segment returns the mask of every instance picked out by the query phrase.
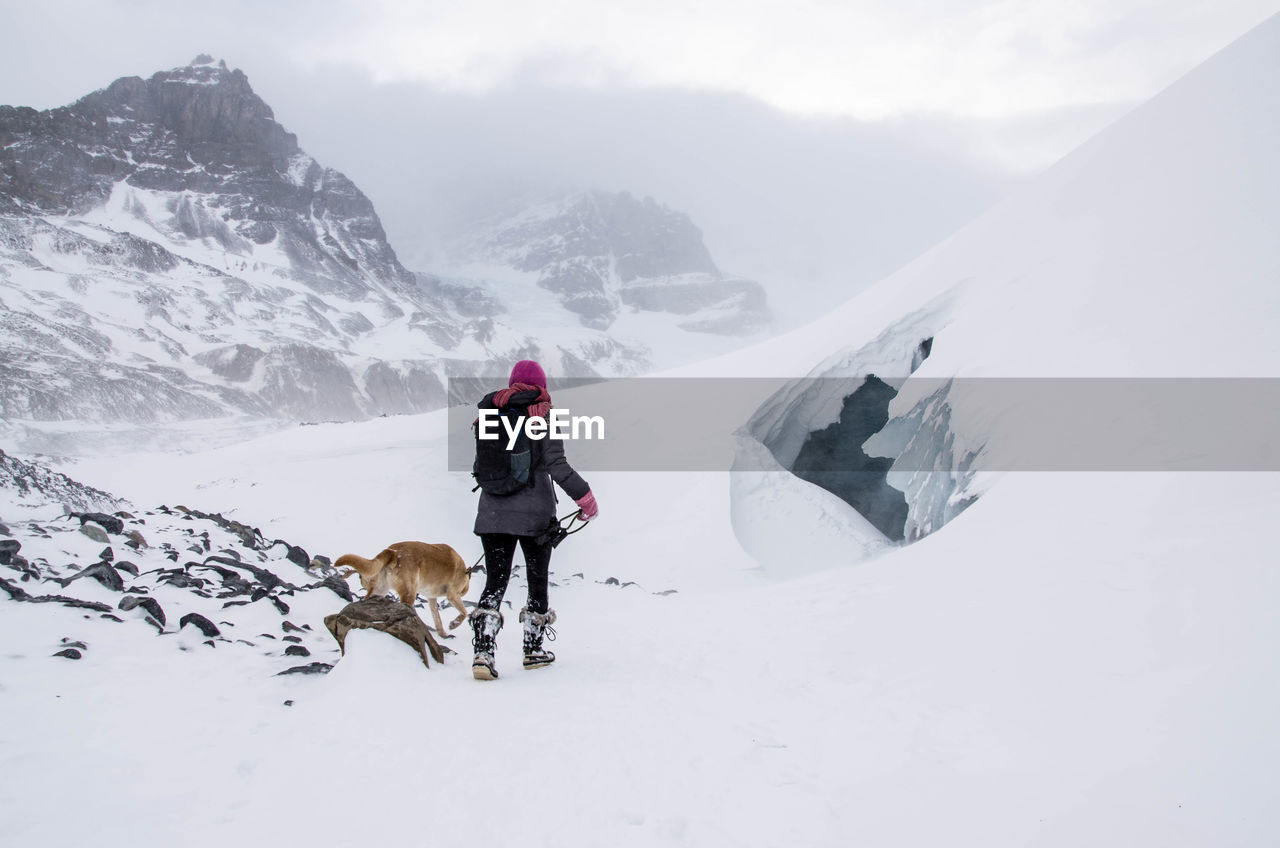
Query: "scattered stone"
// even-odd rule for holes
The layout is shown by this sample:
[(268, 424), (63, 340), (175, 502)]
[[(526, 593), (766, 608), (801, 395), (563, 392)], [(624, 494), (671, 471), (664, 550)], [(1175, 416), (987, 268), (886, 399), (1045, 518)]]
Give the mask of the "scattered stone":
[(103, 613), (98, 617), (105, 619), (111, 620), (122, 624), (124, 620), (112, 614), (108, 613)]
[(219, 555), (224, 555), (239, 562), (243, 559), (238, 552), (232, 549), (224, 548), (219, 551)]
[(303, 641), (300, 637), (291, 635), (282, 637), (282, 641), (294, 643), (302, 643)]
[(81, 651), (74, 648), (64, 648), (51, 656), (63, 657), (75, 660), (81, 659), (82, 655)]
[(276, 596), (271, 596), (270, 599), (272, 603), (276, 608), (280, 614), (285, 615), (289, 614), (290, 610), (290, 607)]
[(289, 545), (286, 557), (287, 559), (302, 568), (307, 568), (311, 561), (305, 550), (298, 546), (294, 545)]
[(280, 672), (275, 676), (281, 676), (297, 674), (326, 674), (333, 668), (332, 664), (321, 662), (313, 662), (308, 664), (299, 666), (295, 666)]
[(2, 523), (0, 523), (0, 535), (8, 536), (12, 536), (12, 534), (8, 527)]
[(374, 597), (349, 604), (338, 613), (326, 616), (323, 622), (345, 654), (345, 637), (351, 629), (371, 628), (383, 631), (413, 647), (420, 655), (425, 666), (429, 668), (428, 653), (439, 663), (443, 663), (443, 653), (433, 634), (412, 607), (386, 597)]
[(124, 527), (123, 521), (116, 517), (98, 512), (78, 513), (73, 512), (68, 515), (73, 518), (79, 518), (82, 528), (89, 522), (99, 525), (104, 531), (115, 534), (122, 534)]
[(113, 566), (119, 571), (125, 572), (135, 577), (139, 576), (139, 571), (138, 566), (130, 561), (124, 560), (118, 560), (113, 563)]
[(101, 561), (109, 562), (109, 563), (114, 561), (114, 553), (111, 547), (107, 546), (99, 555)]
[(310, 585), (304, 588), (309, 589), (321, 587), (327, 587), (340, 597), (350, 603), (356, 600), (347, 582), (336, 573), (333, 573), (326, 576), (322, 581)]
[(95, 524), (85, 523), (80, 528), (80, 532), (97, 542), (105, 544), (109, 542), (109, 538), (105, 530)]
[(332, 562), (329, 557), (321, 555), (317, 555), (312, 558), (310, 565), (311, 568), (316, 568), (327, 569), (332, 568)]
[(281, 627), (282, 631), (287, 632), (303, 632), (302, 628), (301, 628), (289, 621), (286, 620), (282, 622)]
[(87, 650), (87, 644), (82, 641), (76, 640), (72, 640), (64, 636), (61, 640), (61, 644), (67, 647), (77, 648), (83, 650)]
[(145, 548), (149, 547), (145, 539), (138, 530), (130, 529), (125, 535), (128, 541), (125, 543), (136, 550), (140, 548)]
[(123, 591), (123, 580), (119, 573), (110, 563), (103, 561), (86, 567), (71, 577), (57, 580), (64, 589), (73, 581), (86, 577), (90, 577), (96, 580), (105, 587), (113, 591), (119, 592)]
[(21, 548), (21, 543), (15, 539), (4, 539), (0, 541), (0, 564), (8, 565), (12, 564), (14, 557)]
[(199, 629), (204, 636), (208, 637), (216, 637), (220, 635), (218, 628), (208, 619), (198, 613), (190, 612), (180, 618), (179, 630), (189, 624)]
[(160, 604), (152, 597), (141, 597), (134, 595), (125, 595), (119, 603), (118, 608), (125, 611), (140, 608), (144, 610), (162, 626), (168, 621)]
[(671, 595), (676, 594), (678, 590), (674, 589), (670, 589), (652, 593), (658, 596), (667, 596)]
[(291, 699), (287, 700), (286, 699), (283, 703), (284, 706), (292, 706), (295, 702)]
[(285, 655), (290, 656), (295, 656), (306, 657), (311, 655), (309, 650), (305, 647), (300, 645), (291, 645), (285, 649)]

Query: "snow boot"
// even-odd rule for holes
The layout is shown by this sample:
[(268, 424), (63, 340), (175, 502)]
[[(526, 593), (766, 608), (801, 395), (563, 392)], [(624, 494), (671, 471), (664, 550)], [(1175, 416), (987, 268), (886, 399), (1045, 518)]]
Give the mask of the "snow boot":
[(475, 653), (472, 668), (474, 678), (478, 680), (493, 680), (499, 678), (494, 663), (494, 654), (496, 647), (496, 635), (504, 624), (502, 614), (496, 610), (476, 607), (469, 617), (473, 630), (473, 645)]
[(553, 642), (557, 634), (550, 626), (556, 619), (556, 611), (550, 610), (541, 614), (532, 612), (526, 607), (520, 612), (520, 620), (523, 625), (523, 665), (525, 669), (533, 669), (548, 666), (555, 660), (555, 654), (543, 648), (543, 638)]

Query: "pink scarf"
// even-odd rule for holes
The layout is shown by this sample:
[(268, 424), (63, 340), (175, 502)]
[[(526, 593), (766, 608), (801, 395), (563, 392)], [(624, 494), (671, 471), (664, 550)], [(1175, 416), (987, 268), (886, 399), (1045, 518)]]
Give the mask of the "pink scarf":
[(522, 383), (514, 383), (508, 388), (496, 392), (493, 397), (493, 402), (497, 408), (501, 409), (507, 406), (511, 398), (517, 393), (525, 391), (535, 391), (540, 393), (533, 403), (528, 406), (528, 415), (534, 417), (548, 418), (552, 406), (550, 396), (546, 389), (532, 384)]

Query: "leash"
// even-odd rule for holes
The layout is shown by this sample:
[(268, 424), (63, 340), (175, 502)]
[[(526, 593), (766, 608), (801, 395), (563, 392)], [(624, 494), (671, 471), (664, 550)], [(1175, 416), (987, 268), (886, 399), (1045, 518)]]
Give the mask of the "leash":
[[(580, 509), (555, 520), (552, 525), (542, 534), (537, 537), (540, 541), (549, 542), (553, 549), (568, 536), (579, 532), (589, 524), (587, 520), (582, 518)], [(485, 557), (483, 552), (470, 568), (468, 573), (474, 573), (481, 565)], [(574, 522), (580, 522), (579, 526), (573, 528)]]

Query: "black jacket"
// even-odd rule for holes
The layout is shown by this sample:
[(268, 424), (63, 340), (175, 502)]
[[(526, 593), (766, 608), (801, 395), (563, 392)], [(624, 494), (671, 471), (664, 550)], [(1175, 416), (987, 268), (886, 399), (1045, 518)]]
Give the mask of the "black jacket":
[[(589, 485), (570, 466), (565, 456), (563, 440), (548, 437), (540, 440), (531, 440), (533, 456), (532, 465), (532, 485), (509, 495), (497, 496), (481, 491), (474, 531), (476, 535), (497, 533), (525, 536), (538, 536), (555, 520), (557, 499), (552, 484), (553, 480), (574, 502), (591, 491)], [(481, 401), (480, 406), (492, 408), (492, 394)]]

